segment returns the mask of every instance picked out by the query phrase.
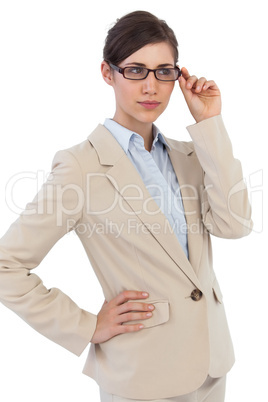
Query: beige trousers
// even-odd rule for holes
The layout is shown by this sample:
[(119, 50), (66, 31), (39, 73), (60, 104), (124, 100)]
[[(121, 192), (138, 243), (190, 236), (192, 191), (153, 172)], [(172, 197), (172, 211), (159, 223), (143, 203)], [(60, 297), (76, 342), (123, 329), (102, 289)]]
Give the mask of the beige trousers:
[[(208, 376), (208, 377), (204, 384), (200, 388), (193, 392), (180, 396), (169, 398), (164, 399), (150, 400), (152, 402), (224, 402), (225, 394), (226, 376), (219, 378), (212, 378)], [(107, 393), (101, 389), (100, 391), (101, 402), (150, 402), (147, 400), (129, 399)]]

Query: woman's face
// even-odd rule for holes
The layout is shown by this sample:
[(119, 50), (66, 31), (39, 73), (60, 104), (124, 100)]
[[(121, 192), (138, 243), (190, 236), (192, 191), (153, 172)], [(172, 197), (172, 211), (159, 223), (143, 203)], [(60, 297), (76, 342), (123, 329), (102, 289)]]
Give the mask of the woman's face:
[[(122, 74), (109, 68), (107, 63), (103, 62), (102, 67), (102, 71), (105, 81), (112, 85), (114, 89), (116, 101), (116, 110), (114, 120), (125, 127), (137, 132), (142, 131), (145, 126), (150, 127), (153, 122), (160, 116), (167, 107), (175, 82), (164, 82), (156, 79), (154, 73), (150, 72), (146, 79), (142, 80), (129, 80), (124, 78)], [(154, 69), (164, 67), (174, 67), (174, 57), (171, 46), (165, 42), (146, 45), (117, 65), (122, 68), (129, 66), (142, 66), (150, 69)], [(150, 101), (158, 102), (154, 105), (150, 104)], [(104, 72), (106, 68), (106, 77)]]

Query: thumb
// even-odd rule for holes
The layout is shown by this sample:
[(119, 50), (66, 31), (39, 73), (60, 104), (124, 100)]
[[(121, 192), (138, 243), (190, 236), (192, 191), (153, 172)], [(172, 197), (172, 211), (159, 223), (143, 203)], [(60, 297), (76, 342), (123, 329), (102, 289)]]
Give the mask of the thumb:
[(179, 78), (179, 85), (182, 92), (186, 100), (188, 99), (190, 94), (192, 94), (191, 89), (187, 89), (186, 86), (186, 82), (185, 78), (181, 75)]

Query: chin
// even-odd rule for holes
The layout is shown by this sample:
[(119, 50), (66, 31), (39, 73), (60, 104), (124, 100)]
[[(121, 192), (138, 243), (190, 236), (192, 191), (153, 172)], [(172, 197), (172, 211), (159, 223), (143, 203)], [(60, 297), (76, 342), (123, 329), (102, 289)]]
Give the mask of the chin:
[(157, 113), (154, 111), (149, 111), (151, 112), (146, 113), (148, 112), (144, 113), (141, 117), (140, 115), (138, 119), (141, 123), (154, 123), (157, 119), (163, 112), (163, 110), (160, 114), (159, 112)]

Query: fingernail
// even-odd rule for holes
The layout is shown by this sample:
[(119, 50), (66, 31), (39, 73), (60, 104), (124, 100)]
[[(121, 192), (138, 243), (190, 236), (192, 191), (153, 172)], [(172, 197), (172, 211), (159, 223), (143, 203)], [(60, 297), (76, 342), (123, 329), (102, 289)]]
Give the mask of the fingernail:
[(142, 329), (144, 328), (144, 325), (140, 324), (142, 325), (139, 325), (139, 328)]
[(152, 315), (153, 314), (149, 312), (147, 313), (146, 314), (147, 317), (151, 317)]
[(149, 294), (145, 292), (144, 293), (143, 291), (142, 296), (147, 297), (149, 296)]
[(187, 83), (187, 87), (190, 88), (191, 88), (191, 83)]
[(154, 308), (154, 306), (153, 305), (149, 305), (148, 308), (148, 309), (153, 310)]
[(196, 89), (198, 92), (200, 90), (200, 86), (197, 86)]

